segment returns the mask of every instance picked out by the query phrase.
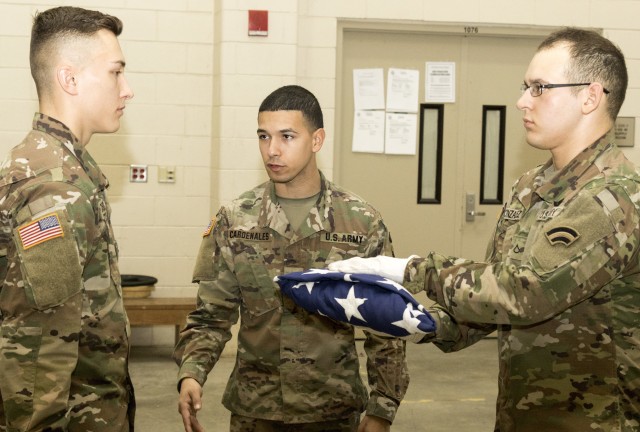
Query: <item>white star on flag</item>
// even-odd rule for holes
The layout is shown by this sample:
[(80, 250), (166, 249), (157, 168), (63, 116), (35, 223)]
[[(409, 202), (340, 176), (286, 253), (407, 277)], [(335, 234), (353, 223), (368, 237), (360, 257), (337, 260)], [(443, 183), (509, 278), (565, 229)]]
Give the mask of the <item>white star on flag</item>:
[(413, 305), (411, 303), (407, 303), (407, 307), (405, 309), (403, 313), (403, 318), (401, 321), (397, 321), (390, 323), (396, 326), (400, 327), (406, 330), (411, 334), (416, 333), (424, 333), (417, 326), (422, 322), (416, 317), (425, 314), (422, 311), (413, 309)]
[(394, 281), (387, 279), (381, 279), (378, 283), (382, 285), (383, 284), (389, 285), (400, 291), (400, 290), (408, 292), (403, 286), (399, 284)]
[(365, 322), (366, 321), (358, 310), (358, 307), (364, 303), (367, 299), (365, 298), (361, 299), (355, 297), (354, 285), (351, 287), (346, 298), (342, 299), (338, 298), (335, 298), (336, 302), (343, 307), (348, 322), (350, 321), (352, 316), (354, 316), (359, 319)]
[(302, 273), (306, 275), (318, 274), (322, 274), (335, 273), (330, 270), (326, 269), (310, 269)]
[(296, 284), (291, 288), (297, 289), (304, 286), (304, 288), (305, 286), (310, 294), (315, 284), (315, 282), (303, 282)]

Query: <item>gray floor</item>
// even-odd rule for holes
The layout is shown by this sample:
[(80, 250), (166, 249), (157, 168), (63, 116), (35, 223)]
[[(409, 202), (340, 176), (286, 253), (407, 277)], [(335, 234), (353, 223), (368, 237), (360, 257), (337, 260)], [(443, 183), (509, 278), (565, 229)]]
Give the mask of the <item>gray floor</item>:
[[(411, 376), (411, 384), (392, 427), (392, 432), (472, 432), (493, 431), (493, 426), (497, 379), (497, 348), (495, 339), (486, 339), (458, 353), (444, 354), (432, 345), (408, 345), (408, 359)], [(172, 347), (134, 347), (132, 351), (131, 373), (136, 392), (137, 406), (136, 431), (141, 432), (178, 432), (184, 430), (177, 409), (177, 393), (174, 380), (177, 368), (170, 358)], [(229, 414), (219, 402), (228, 376), (233, 366), (234, 356), (224, 356), (210, 375), (204, 389), (203, 408), (198, 417), (208, 432), (228, 431)]]

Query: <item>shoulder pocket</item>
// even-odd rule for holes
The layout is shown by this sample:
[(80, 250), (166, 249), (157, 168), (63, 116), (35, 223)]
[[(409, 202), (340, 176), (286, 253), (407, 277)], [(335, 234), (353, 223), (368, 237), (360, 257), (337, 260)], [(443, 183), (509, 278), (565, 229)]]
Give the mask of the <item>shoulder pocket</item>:
[(192, 278), (193, 281), (211, 280), (215, 277), (214, 264), (213, 266), (214, 255), (216, 252), (216, 246), (215, 237), (212, 235), (207, 235), (202, 239), (199, 251), (197, 256)]
[(532, 247), (531, 255), (537, 263), (537, 267), (542, 275), (554, 271), (572, 261), (584, 259), (589, 254), (589, 264), (588, 268), (594, 271), (602, 267), (610, 258), (609, 254), (605, 248), (595, 246), (603, 239), (617, 233), (610, 219), (600, 206), (590, 196), (582, 199), (578, 199), (564, 210), (560, 216), (549, 221), (543, 226)]
[(24, 222), (14, 230), (13, 236), (20, 259), (23, 276), (25, 280), (25, 290), (28, 297), (37, 309), (44, 309), (61, 304), (68, 298), (80, 291), (82, 286), (82, 270), (79, 253), (70, 222), (65, 211), (58, 210)]

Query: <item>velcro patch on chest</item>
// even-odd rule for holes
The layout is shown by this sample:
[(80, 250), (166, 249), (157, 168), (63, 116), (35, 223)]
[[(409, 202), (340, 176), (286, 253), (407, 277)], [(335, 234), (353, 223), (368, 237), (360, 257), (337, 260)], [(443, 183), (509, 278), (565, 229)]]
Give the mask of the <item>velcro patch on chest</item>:
[(505, 220), (515, 221), (519, 221), (522, 217), (523, 211), (522, 209), (510, 208), (505, 208), (502, 214), (502, 218)]
[(239, 239), (251, 241), (270, 241), (271, 237), (270, 232), (264, 231), (255, 231), (233, 230), (228, 230), (228, 239)]
[(556, 217), (563, 211), (564, 207), (562, 206), (554, 206), (556, 207), (547, 208), (540, 211), (537, 215), (537, 220), (540, 221), (546, 221), (552, 219)]
[(566, 226), (561, 226), (550, 229), (544, 233), (550, 243), (553, 245), (561, 244), (567, 247), (576, 241), (581, 235), (574, 229), (570, 227)]
[(366, 239), (366, 236), (361, 234), (347, 233), (338, 233), (324, 232), (321, 237), (321, 241), (337, 243), (346, 243), (355, 244), (359, 245), (364, 243)]

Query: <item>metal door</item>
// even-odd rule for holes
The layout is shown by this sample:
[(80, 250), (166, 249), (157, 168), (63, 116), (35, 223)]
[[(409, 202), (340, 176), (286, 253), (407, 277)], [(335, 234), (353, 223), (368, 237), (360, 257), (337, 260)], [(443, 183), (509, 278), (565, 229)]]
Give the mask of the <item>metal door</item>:
[[(515, 106), (526, 67), (544, 34), (484, 36), (482, 32), (469, 34), (463, 28), (460, 32), (411, 29), (353, 29), (343, 28), (339, 45), (339, 82), (336, 102), (337, 110), (334, 179), (341, 185), (361, 196), (380, 210), (391, 232), (397, 256), (422, 255), (431, 250), (472, 259), (482, 259), (497, 218), (513, 182), (520, 174), (547, 159), (549, 154), (531, 148), (525, 143), (521, 117)], [(420, 71), (419, 101), (424, 102), (424, 84), (425, 62), (454, 62), (456, 66), (456, 101), (444, 105), (441, 190), (441, 202), (437, 204), (417, 204), (418, 155), (407, 156), (351, 152), (354, 110), (353, 91), (353, 69), (384, 68), (385, 76), (389, 68), (416, 69)], [(480, 195), (483, 106), (506, 106), (503, 192), (500, 203), (484, 204), (477, 201)], [(469, 222), (467, 204), (470, 194), (475, 196), (473, 220)]]

